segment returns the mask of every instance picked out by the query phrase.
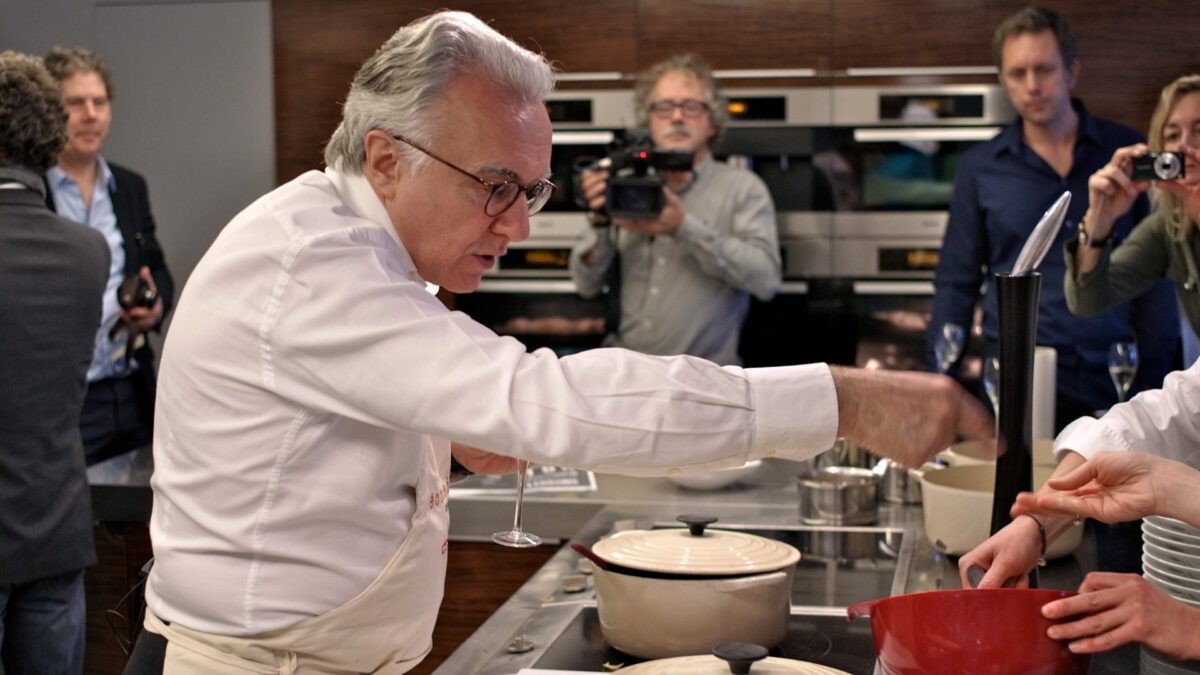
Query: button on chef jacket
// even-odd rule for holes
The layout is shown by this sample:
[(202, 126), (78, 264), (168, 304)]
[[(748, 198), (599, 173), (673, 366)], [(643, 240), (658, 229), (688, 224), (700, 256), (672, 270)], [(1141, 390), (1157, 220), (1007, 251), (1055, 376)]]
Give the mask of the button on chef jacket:
[(460, 312), (451, 312), (429, 293), (373, 190), (361, 175), (311, 171), (257, 200), (229, 223), (190, 275), (164, 346), (155, 419), (152, 534), (156, 563), (147, 588), (148, 603), (159, 617), (197, 630), (226, 635), (248, 635), (283, 628), (339, 606), (370, 585), (403, 541), (411, 523), (421, 451), (434, 436), (542, 463), (637, 475), (712, 470), (768, 455), (801, 459), (831, 446), (837, 428), (836, 399), (829, 368), (822, 364), (765, 369), (722, 367), (691, 357), (656, 357), (605, 348), (560, 358), (547, 349), (529, 353), (517, 339), (499, 336)]

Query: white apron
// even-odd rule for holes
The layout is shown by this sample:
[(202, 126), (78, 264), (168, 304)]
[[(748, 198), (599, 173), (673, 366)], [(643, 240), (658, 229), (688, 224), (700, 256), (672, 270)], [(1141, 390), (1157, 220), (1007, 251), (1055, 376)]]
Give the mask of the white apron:
[(416, 508), (409, 533), (379, 576), (360, 594), (339, 607), (286, 628), (253, 636), (223, 636), (196, 631), (177, 624), (166, 625), (148, 609), (144, 627), (168, 639), (163, 675), (192, 675), (198, 673), (296, 675), (368, 673), (392, 675), (408, 671), (423, 659), (432, 648), (432, 633), (444, 589), (449, 515), (447, 510), (450, 443), (442, 439), (426, 442), (416, 494)]

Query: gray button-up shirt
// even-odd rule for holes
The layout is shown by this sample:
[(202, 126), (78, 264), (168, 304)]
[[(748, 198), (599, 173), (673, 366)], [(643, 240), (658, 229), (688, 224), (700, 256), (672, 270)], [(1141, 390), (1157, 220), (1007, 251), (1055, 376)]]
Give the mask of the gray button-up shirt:
[[(739, 334), (749, 307), (750, 294), (765, 301), (773, 297), (781, 282), (781, 263), (774, 207), (768, 189), (755, 174), (710, 159), (696, 169), (693, 182), (679, 195), (687, 214), (674, 236), (649, 237), (613, 227), (588, 231), (572, 251), (569, 267), (580, 295), (591, 298), (603, 292), (608, 272), (619, 249), (621, 260), (621, 315), (618, 333), (609, 336), (605, 344), (657, 355), (690, 354), (722, 364), (741, 364), (738, 355)], [(584, 255), (594, 249), (593, 264), (584, 263)]]

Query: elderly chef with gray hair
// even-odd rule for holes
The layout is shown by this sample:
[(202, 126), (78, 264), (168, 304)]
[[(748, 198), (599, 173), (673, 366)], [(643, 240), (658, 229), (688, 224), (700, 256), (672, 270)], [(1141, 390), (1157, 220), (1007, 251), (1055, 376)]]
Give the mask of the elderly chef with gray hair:
[(695, 357), (659, 357), (606, 348), (561, 358), (502, 336), (439, 303), (426, 284), (470, 293), (510, 243), (528, 237), (530, 219), (554, 189), (549, 174), (551, 127), (543, 102), (554, 79), (547, 60), (516, 45), (470, 14), (442, 11), (403, 27), (361, 66), (347, 98), (342, 123), (327, 146), (325, 171), (310, 171), (259, 199), (229, 223), (191, 274), (164, 348), (155, 431), (152, 536), (156, 561), (146, 587), (148, 611), (139, 651), (165, 647), (165, 673), (405, 672), (428, 654), (446, 571), (450, 457), (477, 471), (511, 471), (513, 458), (636, 475), (711, 470), (769, 455), (798, 459), (818, 453), (842, 434), (913, 466), (961, 435), (989, 436), (988, 413), (949, 379), (926, 374), (868, 372), (816, 364), (768, 369), (725, 368)]

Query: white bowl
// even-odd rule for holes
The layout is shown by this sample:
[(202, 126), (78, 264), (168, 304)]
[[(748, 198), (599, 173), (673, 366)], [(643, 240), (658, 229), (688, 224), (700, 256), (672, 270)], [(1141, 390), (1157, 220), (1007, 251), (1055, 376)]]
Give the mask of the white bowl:
[(741, 466), (728, 468), (720, 470), (693, 474), (683, 474), (668, 476), (670, 481), (683, 488), (694, 490), (717, 490), (728, 486), (753, 474), (762, 464), (761, 460), (753, 460)]
[(1179, 540), (1173, 537), (1167, 536), (1147, 527), (1147, 524), (1143, 522), (1142, 531), (1143, 541), (1174, 552), (1183, 553), (1196, 557), (1200, 557), (1200, 544), (1193, 544)]
[(1144, 541), (1143, 547), (1145, 555), (1151, 556), (1156, 560), (1161, 561), (1188, 568), (1200, 569), (1200, 555), (1196, 555), (1174, 551), (1167, 549), (1149, 541)]
[[(926, 536), (936, 549), (950, 555), (961, 555), (973, 549), (989, 537), (996, 468), (991, 465), (967, 465), (926, 472), (922, 477), (922, 490)], [(1048, 560), (1072, 553), (1082, 540), (1083, 526), (1072, 525), (1050, 544), (1045, 554)], [(1038, 486), (1047, 479), (1052, 469), (1048, 467), (1034, 467), (1034, 480)]]
[(1159, 578), (1177, 584), (1194, 592), (1200, 593), (1200, 580), (1194, 576), (1176, 573), (1171, 571), (1164, 565), (1144, 555), (1142, 558), (1143, 570), (1151, 572)]
[[(990, 465), (996, 463), (992, 456), (995, 452), (993, 448), (995, 440), (987, 441), (964, 441), (953, 445), (940, 453), (937, 457), (950, 466), (981, 465)], [(1034, 466), (1058, 466), (1053, 454), (1053, 439), (1034, 439), (1033, 444), (1032, 458)]]
[(1165, 579), (1163, 575), (1152, 570), (1146, 570), (1143, 575), (1147, 581), (1165, 591), (1174, 598), (1182, 600), (1187, 603), (1194, 606), (1200, 605), (1200, 591), (1191, 589), (1169, 580)]
[(1158, 521), (1147, 518), (1143, 522), (1143, 531), (1153, 533), (1163, 538), (1191, 545), (1200, 546), (1200, 534), (1194, 530), (1190, 533), (1175, 528), (1164, 526)]
[(1168, 560), (1170, 559), (1161, 558), (1152, 551), (1147, 549), (1144, 544), (1142, 559), (1144, 564), (1148, 562), (1166, 572), (1180, 576), (1194, 581), (1200, 584), (1200, 565), (1196, 565)]

